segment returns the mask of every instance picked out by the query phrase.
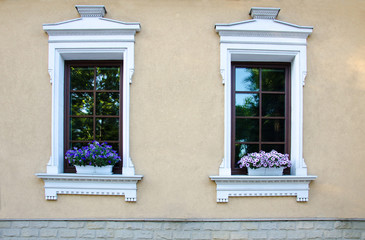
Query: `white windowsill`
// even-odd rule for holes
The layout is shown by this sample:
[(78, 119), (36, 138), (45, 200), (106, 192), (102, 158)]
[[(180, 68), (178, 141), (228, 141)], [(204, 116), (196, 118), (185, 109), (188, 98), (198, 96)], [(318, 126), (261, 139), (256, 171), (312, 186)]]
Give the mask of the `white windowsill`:
[(83, 195), (111, 195), (118, 196), (125, 195), (125, 201), (134, 202), (137, 200), (136, 194), (137, 190), (137, 182), (142, 179), (142, 175), (125, 176), (116, 174), (114, 175), (92, 175), (67, 173), (55, 174), (37, 173), (36, 176), (44, 180), (45, 198), (48, 200), (57, 200), (57, 195), (60, 194)]
[(237, 175), (232, 176), (210, 176), (210, 179), (216, 182), (217, 186), (217, 202), (228, 202), (229, 197), (265, 196), (297, 196), (297, 201), (301, 202), (308, 201), (309, 183), (317, 178), (317, 176), (295, 176), (291, 175), (285, 176), (257, 176)]

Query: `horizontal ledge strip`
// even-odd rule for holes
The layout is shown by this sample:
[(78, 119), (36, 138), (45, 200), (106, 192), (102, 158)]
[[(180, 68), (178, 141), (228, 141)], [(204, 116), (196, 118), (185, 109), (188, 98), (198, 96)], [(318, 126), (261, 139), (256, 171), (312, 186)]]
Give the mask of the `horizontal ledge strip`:
[(74, 218), (66, 219), (62, 218), (58, 219), (47, 218), (33, 219), (25, 219), (19, 218), (21, 219), (0, 219), (0, 221), (103, 221), (126, 222), (264, 222), (273, 221), (277, 222), (286, 221), (365, 221), (365, 218), (263, 218), (241, 219), (232, 219), (210, 218), (160, 218), (138, 219), (133, 219), (129, 218), (125, 219), (113, 218), (104, 218), (106, 219), (98, 218)]

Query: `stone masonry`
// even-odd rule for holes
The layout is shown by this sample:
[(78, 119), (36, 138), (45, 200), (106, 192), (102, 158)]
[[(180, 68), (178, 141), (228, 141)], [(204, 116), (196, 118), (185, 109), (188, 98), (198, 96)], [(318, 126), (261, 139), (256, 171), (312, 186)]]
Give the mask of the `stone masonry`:
[(199, 221), (195, 220), (186, 221), (178, 220), (70, 220), (0, 220), (0, 239), (4, 240), (9, 239), (35, 239), (39, 240), (46, 239), (175, 239), (179, 240), (186, 239), (197, 239), (201, 240), (210, 239), (227, 239), (231, 240), (242, 239), (365, 239), (365, 220), (259, 220), (255, 221), (239, 220), (203, 220)]

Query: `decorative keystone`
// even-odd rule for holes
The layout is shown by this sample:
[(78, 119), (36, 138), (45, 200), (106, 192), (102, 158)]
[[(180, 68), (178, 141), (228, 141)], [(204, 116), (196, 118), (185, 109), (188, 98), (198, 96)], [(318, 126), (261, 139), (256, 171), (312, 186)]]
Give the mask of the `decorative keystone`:
[(276, 19), (277, 16), (280, 10), (280, 8), (269, 8), (257, 7), (253, 7), (252, 9), (251, 7), (250, 13), (249, 13), (253, 19)]
[(104, 17), (104, 16), (107, 12), (104, 6), (105, 5), (77, 5), (75, 6), (81, 17)]

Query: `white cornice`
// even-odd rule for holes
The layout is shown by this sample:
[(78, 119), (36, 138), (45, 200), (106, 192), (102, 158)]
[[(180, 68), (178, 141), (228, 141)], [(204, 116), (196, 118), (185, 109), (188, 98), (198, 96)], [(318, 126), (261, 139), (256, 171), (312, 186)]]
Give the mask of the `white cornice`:
[(127, 34), (133, 33), (140, 31), (140, 23), (127, 23), (104, 18), (77, 18), (79, 19), (74, 19), (57, 23), (43, 25), (43, 30), (47, 32), (49, 36), (58, 35), (104, 35)]

